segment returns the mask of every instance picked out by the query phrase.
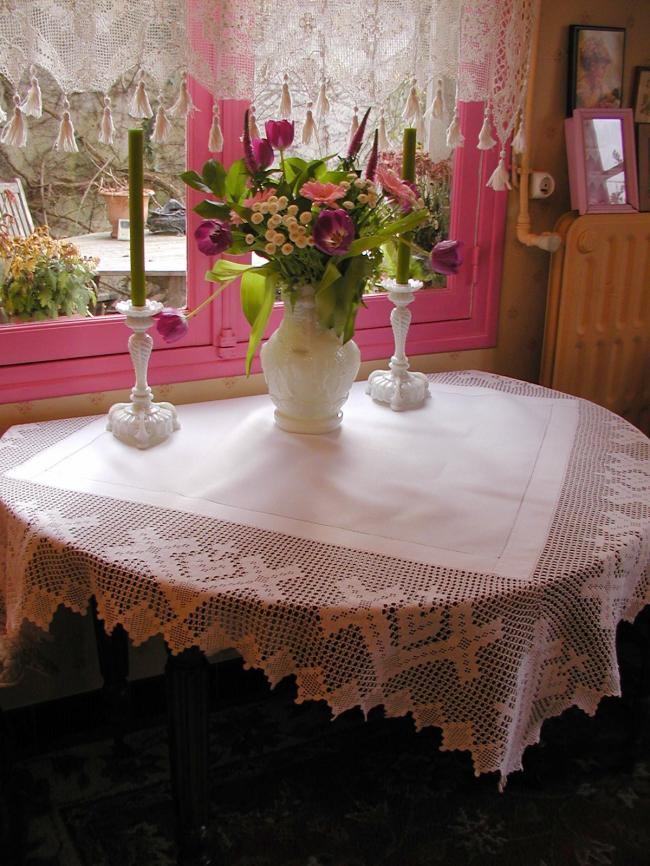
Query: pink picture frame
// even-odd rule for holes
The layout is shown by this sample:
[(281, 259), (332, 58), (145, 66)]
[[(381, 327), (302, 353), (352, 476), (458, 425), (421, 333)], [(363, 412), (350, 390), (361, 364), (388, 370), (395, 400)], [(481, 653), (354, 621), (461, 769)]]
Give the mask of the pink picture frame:
[(632, 109), (595, 109), (574, 109), (573, 116), (565, 121), (565, 127), (572, 208), (581, 213), (630, 212), (639, 211), (639, 205), (633, 115)]

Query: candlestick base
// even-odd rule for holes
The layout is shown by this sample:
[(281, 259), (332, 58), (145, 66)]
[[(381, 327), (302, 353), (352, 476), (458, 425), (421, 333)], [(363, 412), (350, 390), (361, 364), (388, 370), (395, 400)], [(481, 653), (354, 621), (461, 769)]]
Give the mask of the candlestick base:
[(387, 403), (393, 411), (402, 411), (420, 407), (430, 395), (428, 379), (423, 373), (409, 372), (409, 363), (405, 351), (406, 338), (411, 319), (411, 314), (407, 307), (414, 300), (415, 292), (423, 286), (422, 282), (415, 280), (409, 280), (408, 284), (401, 284), (392, 279), (385, 279), (382, 284), (387, 291), (390, 300), (395, 306), (391, 313), (391, 322), (395, 343), (395, 352), (390, 361), (388, 371), (375, 371), (369, 376), (366, 391), (376, 402)]
[(145, 332), (153, 325), (153, 318), (164, 306), (158, 302), (147, 300), (144, 307), (136, 307), (128, 300), (117, 304), (117, 309), (126, 315), (126, 324), (134, 332), (129, 339), (129, 348), (136, 375), (136, 383), (131, 392), (131, 403), (115, 403), (109, 410), (107, 428), (118, 439), (126, 444), (142, 449), (146, 449), (164, 441), (176, 430), (180, 428), (175, 407), (169, 402), (154, 403), (152, 399), (153, 393), (147, 383), (147, 368), (153, 345), (153, 339)]

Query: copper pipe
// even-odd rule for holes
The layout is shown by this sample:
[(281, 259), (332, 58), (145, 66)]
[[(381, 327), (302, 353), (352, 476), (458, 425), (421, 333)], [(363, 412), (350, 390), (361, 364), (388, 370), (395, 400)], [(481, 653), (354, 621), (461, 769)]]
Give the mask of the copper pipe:
[[(529, 209), (529, 178), (531, 173), (529, 151), (528, 145), (522, 155), (518, 171), (519, 177), (519, 211), (516, 223), (516, 238), (526, 246), (535, 246), (549, 252), (555, 252), (560, 246), (562, 242), (560, 235), (550, 232), (545, 232), (538, 234), (531, 232), (531, 223)], [(529, 79), (526, 97), (524, 127), (530, 141), (530, 133), (532, 122), (534, 87), (536, 75), (541, 15), (541, 4), (536, 0), (538, 7), (531, 39), (531, 51), (528, 75)]]

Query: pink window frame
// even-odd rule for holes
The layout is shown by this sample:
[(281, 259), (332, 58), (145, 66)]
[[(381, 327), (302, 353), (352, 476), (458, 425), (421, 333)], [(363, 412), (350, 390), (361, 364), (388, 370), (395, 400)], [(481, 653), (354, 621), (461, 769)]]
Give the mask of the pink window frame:
[[(461, 105), (461, 119), (467, 144), (455, 151), (454, 161), (450, 236), (465, 242), (466, 261), (458, 276), (449, 278), (446, 289), (421, 290), (411, 308), (413, 316), (407, 348), (409, 356), (488, 347), (496, 344), (507, 196), (484, 186), (496, 164), (497, 153), (476, 150), (475, 145), (483, 118), (482, 104)], [(90, 321), (82, 319), (14, 325), (0, 329), (0, 403), (30, 400), (132, 387), (133, 377), (131, 361), (126, 350), (127, 337), (122, 317), (113, 316)], [(243, 374), (248, 330), (240, 308), (238, 287), (232, 286), (193, 321), (187, 337), (168, 347), (155, 335), (148, 377), (152, 385)], [(390, 356), (394, 344), (389, 323), (390, 302), (384, 295), (368, 296), (366, 309), (359, 311), (355, 338), (366, 361)], [(198, 168), (212, 155), (206, 151), (212, 104), (211, 94), (192, 81), (193, 100), (199, 109), (188, 123), (187, 148), (189, 167)], [(227, 165), (241, 154), (240, 133), (246, 102), (220, 102), (225, 149), (218, 155)], [(204, 279), (210, 261), (188, 243), (188, 304), (194, 307), (215, 288)], [(201, 195), (188, 189), (188, 236), (190, 240), (200, 219), (191, 209)], [(273, 311), (267, 334), (276, 327), (282, 312), (279, 308)], [(257, 358), (252, 372), (260, 371)]]

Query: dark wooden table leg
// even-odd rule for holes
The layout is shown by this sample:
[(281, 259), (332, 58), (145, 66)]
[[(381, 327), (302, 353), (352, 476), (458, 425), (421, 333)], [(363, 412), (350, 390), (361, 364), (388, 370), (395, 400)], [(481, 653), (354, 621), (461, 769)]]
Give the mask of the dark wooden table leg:
[(13, 765), (10, 739), (10, 734), (1, 708), (0, 710), (0, 858), (6, 857), (7, 866), (18, 866), (23, 863), (23, 848), (22, 843), (24, 828), (22, 809), (21, 793), (16, 782)]
[(116, 746), (120, 750), (128, 750), (123, 738), (128, 730), (130, 718), (130, 696), (128, 680), (129, 670), (129, 649), (128, 634), (121, 625), (117, 625), (110, 635), (106, 633), (103, 622), (98, 618), (96, 601), (94, 596), (91, 600), (91, 605), (100, 672), (103, 679), (103, 693)]
[(217, 866), (218, 862), (210, 851), (207, 828), (208, 806), (208, 706), (210, 667), (203, 653), (197, 648), (190, 648), (177, 655), (169, 654), (166, 667), (166, 674), (172, 792), (176, 823), (176, 833), (179, 850), (179, 863), (185, 865)]

